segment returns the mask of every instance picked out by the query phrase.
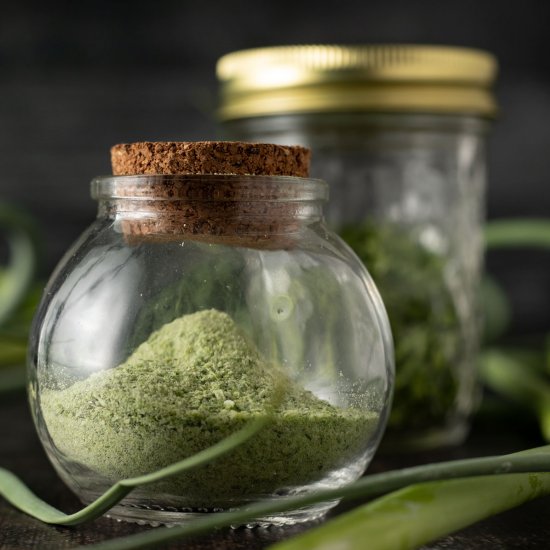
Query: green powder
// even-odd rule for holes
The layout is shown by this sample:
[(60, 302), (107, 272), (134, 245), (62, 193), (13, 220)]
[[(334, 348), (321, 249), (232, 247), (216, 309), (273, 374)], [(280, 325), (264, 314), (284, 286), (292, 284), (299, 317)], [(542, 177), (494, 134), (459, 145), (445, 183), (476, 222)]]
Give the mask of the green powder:
[(277, 406), (272, 422), (249, 441), (216, 461), (148, 488), (152, 492), (162, 492), (180, 497), (193, 506), (213, 506), (223, 501), (269, 494), (284, 487), (299, 486), (319, 479), (332, 470), (345, 466), (365, 450), (367, 441), (379, 420), (374, 412), (338, 408), (320, 399), (291, 381), (280, 367), (265, 362), (243, 333), (228, 315), (214, 309), (183, 316), (163, 326), (136, 349), (127, 360), (116, 368), (97, 373), (62, 390), (43, 390), (41, 403), (45, 421), (53, 443), (71, 461), (79, 463), (113, 481), (147, 473), (187, 457), (213, 444), (265, 413), (277, 389), (284, 388), (284, 397)]

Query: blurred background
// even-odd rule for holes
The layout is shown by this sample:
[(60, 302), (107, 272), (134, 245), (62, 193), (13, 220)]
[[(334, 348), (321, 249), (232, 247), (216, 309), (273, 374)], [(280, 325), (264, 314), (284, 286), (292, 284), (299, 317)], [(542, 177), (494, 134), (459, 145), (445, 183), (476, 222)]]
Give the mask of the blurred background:
[[(550, 17), (550, 3), (539, 0), (525, 0), (520, 4), (470, 0), (408, 2), (404, 0), (337, 1), (283, 0), (264, 2), (193, 2), (178, 1), (136, 2), (96, 1), (41, 3), (3, 1), (0, 17), (0, 201), (15, 204), (29, 212), (38, 222), (45, 252), (40, 273), (45, 279), (68, 247), (94, 218), (96, 206), (89, 196), (89, 181), (94, 175), (110, 173), (109, 146), (119, 142), (151, 140), (187, 140), (212, 139), (219, 135), (214, 116), (217, 102), (216, 59), (232, 50), (269, 45), (308, 43), (416, 43), (461, 45), (485, 49), (496, 55), (501, 65), (496, 92), (501, 111), (490, 138), (487, 218), (549, 216), (550, 193), (546, 192), (550, 177), (550, 64), (547, 22)], [(516, 250), (489, 254), (487, 265), (512, 298), (515, 334), (545, 332), (550, 324), (550, 254), (543, 252)], [(7, 247), (0, 242), (1, 259), (5, 260)]]

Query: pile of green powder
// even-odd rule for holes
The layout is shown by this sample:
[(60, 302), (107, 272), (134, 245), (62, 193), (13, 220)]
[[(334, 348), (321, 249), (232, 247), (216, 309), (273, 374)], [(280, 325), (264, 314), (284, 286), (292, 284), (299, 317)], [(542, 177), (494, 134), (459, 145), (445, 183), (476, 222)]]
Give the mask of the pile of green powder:
[(71, 461), (77, 462), (113, 481), (147, 473), (187, 457), (217, 442), (266, 412), (276, 390), (284, 388), (284, 396), (275, 411), (273, 420), (249, 441), (219, 459), (186, 473), (168, 479), (149, 489), (182, 497), (195, 506), (210, 506), (224, 499), (268, 494), (285, 487), (301, 485), (317, 480), (330, 471), (344, 465), (362, 452), (378, 421), (377, 415), (372, 412), (334, 407), (290, 381), (281, 368), (265, 362), (244, 334), (227, 314), (214, 310), (206, 310), (180, 317), (157, 330), (118, 367), (97, 373), (62, 390), (43, 390), (41, 404), (48, 431), (55, 446)]

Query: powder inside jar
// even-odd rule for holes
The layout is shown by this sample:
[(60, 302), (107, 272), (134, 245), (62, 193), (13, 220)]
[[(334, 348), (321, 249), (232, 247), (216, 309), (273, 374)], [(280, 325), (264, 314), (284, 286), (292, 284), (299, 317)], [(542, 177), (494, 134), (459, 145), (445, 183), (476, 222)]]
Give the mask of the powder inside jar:
[(195, 507), (214, 507), (226, 502), (272, 494), (284, 488), (303, 485), (322, 478), (363, 453), (378, 422), (377, 413), (359, 409), (336, 407), (321, 399), (291, 380), (280, 366), (266, 362), (229, 315), (216, 310), (205, 310), (183, 316), (163, 326), (135, 349), (125, 362), (115, 368), (99, 372), (66, 388), (43, 390), (41, 404), (47, 428), (53, 443), (70, 461), (76, 462), (112, 481), (144, 474), (185, 458), (215, 443), (259, 417), (266, 415), (277, 391), (284, 389), (282, 401), (277, 404), (271, 422), (249, 441), (228, 454), (204, 466), (140, 490), (158, 494), (159, 490), (184, 499), (187, 505)]

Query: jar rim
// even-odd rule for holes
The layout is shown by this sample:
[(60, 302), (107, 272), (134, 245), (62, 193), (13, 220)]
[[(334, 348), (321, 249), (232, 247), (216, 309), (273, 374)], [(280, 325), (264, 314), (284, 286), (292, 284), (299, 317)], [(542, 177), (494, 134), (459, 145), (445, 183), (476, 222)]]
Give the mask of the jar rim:
[(328, 201), (329, 187), (325, 180), (292, 176), (213, 174), (181, 174), (175, 175), (149, 174), (119, 176), (109, 175), (97, 176), (91, 180), (91, 197), (97, 200), (123, 199), (172, 201), (179, 200), (232, 202), (243, 201), (295, 202), (310, 201), (319, 201), (324, 202)]

